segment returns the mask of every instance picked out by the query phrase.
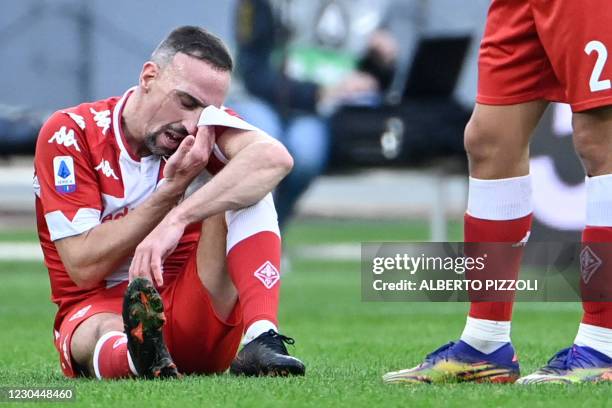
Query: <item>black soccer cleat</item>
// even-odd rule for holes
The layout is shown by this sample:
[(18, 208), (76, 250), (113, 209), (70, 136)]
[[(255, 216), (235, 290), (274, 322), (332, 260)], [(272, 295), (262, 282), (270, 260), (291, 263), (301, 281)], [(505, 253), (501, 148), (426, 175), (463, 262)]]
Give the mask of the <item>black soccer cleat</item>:
[(170, 378), (180, 376), (163, 340), (162, 328), (165, 323), (162, 298), (149, 279), (137, 278), (128, 286), (124, 297), (123, 312), (124, 329), (128, 340), (127, 346), (135, 367), (140, 376), (146, 378)]
[(230, 368), (230, 372), (235, 375), (256, 376), (278, 376), (301, 375), (305, 375), (305, 365), (298, 359), (289, 355), (285, 343), (293, 345), (295, 341), (291, 338), (285, 336), (278, 333), (274, 330), (270, 330), (260, 335), (244, 346), (231, 364)]

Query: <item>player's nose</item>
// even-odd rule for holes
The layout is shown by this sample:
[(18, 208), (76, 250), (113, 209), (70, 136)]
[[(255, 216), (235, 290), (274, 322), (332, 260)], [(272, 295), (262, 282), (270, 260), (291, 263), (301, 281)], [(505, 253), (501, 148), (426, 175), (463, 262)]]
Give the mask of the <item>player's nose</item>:
[(189, 135), (193, 135), (195, 136), (197, 132), (197, 124), (199, 116), (197, 116), (193, 118), (189, 118), (183, 121), (182, 124), (185, 128), (187, 131)]

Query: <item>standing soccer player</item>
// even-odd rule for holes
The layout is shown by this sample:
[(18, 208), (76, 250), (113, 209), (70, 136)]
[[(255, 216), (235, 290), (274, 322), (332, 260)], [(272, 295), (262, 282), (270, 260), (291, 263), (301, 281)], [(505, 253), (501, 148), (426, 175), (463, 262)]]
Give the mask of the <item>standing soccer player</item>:
[[(583, 233), (583, 243), (612, 242), (612, 111), (612, 62), (608, 61), (608, 50), (612, 49), (612, 8), (607, 0), (576, 1), (570, 0), (492, 0), (480, 50), (477, 104), (465, 131), (465, 143), (470, 165), (469, 195), (464, 227), (465, 242), (492, 242), (525, 243), (529, 236), (532, 217), (531, 179), (529, 173), (529, 140), (549, 101), (569, 102), (573, 111), (574, 144), (586, 170), (587, 208), (587, 225)], [(472, 302), (461, 340), (443, 346), (427, 356), (424, 362), (415, 368), (389, 373), (383, 377), (386, 382), (397, 383), (479, 381), (532, 383), (539, 382), (574, 383), (608, 380), (612, 378), (612, 303), (593, 302), (583, 299), (584, 314), (573, 345), (555, 354), (546, 366), (532, 374), (519, 379), (519, 366), (510, 337), (512, 302)], [(502, 271), (496, 271), (496, 275), (517, 279), (522, 251), (509, 251)], [(609, 279), (612, 269), (612, 259), (607, 252), (595, 249), (593, 254), (603, 262), (598, 273)]]
[[(271, 192), (292, 167), (292, 158), (280, 143), (243, 121), (223, 105), (228, 90), (233, 62), (223, 42), (202, 28), (187, 26), (175, 29), (153, 52), (151, 60), (143, 65), (138, 84), (123, 95), (55, 112), (41, 129), (36, 146), (35, 165), (36, 208), (39, 236), (51, 282), (52, 300), (59, 306), (54, 325), (55, 341), (64, 375), (71, 377), (81, 375), (101, 378), (142, 377), (175, 377), (180, 373), (219, 373), (229, 368), (236, 375), (277, 375), (304, 374), (304, 364), (288, 354), (285, 344), (294, 341), (278, 333), (277, 316), (280, 281), (280, 236)], [(181, 199), (192, 180), (205, 170), (212, 175), (210, 181), (186, 199)]]

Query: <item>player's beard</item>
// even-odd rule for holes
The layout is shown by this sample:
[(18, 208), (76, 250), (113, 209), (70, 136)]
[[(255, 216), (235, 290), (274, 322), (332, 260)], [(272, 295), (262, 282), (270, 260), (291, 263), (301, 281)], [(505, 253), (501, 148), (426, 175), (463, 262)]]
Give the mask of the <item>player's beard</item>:
[[(187, 130), (183, 127), (170, 125), (163, 125), (160, 129), (148, 133), (145, 137), (144, 142), (146, 147), (153, 155), (160, 156), (170, 156), (176, 151), (180, 143), (188, 134)], [(167, 132), (175, 136), (174, 141), (168, 136)], [(167, 146), (173, 144), (176, 146)]]

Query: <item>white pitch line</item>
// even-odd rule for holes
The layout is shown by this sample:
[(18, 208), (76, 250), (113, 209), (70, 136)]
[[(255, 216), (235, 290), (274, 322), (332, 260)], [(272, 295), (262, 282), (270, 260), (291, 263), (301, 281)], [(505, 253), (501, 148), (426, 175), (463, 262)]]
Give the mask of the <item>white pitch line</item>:
[(290, 256), (302, 259), (313, 260), (338, 261), (359, 261), (361, 258), (361, 243), (337, 243), (335, 244), (300, 245), (300, 246), (293, 248), (289, 248), (288, 252)]
[(20, 261), (43, 260), (43, 255), (39, 243), (10, 242), (0, 242), (0, 260), (15, 260)]

